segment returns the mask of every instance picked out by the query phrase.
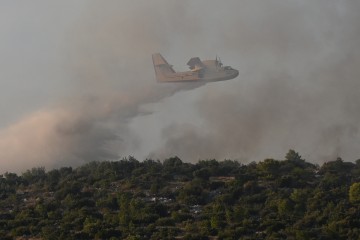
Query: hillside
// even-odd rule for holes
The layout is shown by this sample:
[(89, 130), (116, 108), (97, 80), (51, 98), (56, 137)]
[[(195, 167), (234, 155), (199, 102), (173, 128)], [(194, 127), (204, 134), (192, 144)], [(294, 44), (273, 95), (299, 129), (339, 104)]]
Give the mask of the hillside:
[(49, 171), (42, 168), (34, 168), (22, 174), (6, 173), (0, 177), (0, 239), (163, 239), (359, 239), (360, 233), (360, 159), (356, 163), (346, 162), (339, 158), (319, 166), (305, 161), (297, 152), (290, 150), (286, 155), (284, 160), (267, 159), (258, 163), (254, 162), (246, 165), (233, 161), (202, 160), (195, 164), (185, 163), (176, 157), (167, 159), (162, 162), (151, 160), (139, 161), (131, 157), (117, 161), (91, 162), (77, 168), (65, 167)]

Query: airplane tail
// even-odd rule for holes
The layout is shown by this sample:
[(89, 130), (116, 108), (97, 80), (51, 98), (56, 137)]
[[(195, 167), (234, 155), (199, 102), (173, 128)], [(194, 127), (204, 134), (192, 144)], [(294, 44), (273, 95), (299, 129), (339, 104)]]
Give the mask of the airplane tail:
[(168, 64), (168, 63), (163, 57), (160, 53), (156, 53), (152, 55), (152, 58), (156, 76), (157, 81), (162, 82), (162, 81), (166, 81), (166, 77), (172, 74), (176, 73), (172, 67), (172, 65)]

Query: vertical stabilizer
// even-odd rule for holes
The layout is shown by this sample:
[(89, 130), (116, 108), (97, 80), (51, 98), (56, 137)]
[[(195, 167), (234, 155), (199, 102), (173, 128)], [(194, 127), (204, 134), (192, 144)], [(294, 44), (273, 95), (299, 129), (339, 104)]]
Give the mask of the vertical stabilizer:
[(152, 55), (152, 58), (156, 76), (158, 82), (159, 81), (166, 81), (166, 78), (170, 76), (171, 75), (176, 73), (173, 69), (171, 65), (164, 59), (160, 53), (156, 53)]

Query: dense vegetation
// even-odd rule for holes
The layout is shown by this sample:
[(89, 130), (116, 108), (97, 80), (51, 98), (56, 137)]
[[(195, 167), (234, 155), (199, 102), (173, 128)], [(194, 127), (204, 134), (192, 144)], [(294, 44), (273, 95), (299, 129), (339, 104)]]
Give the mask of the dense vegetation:
[(290, 150), (284, 160), (267, 159), (258, 163), (252, 163), (245, 165), (229, 160), (219, 162), (215, 160), (203, 160), (195, 164), (185, 163), (176, 157), (160, 161), (147, 160), (140, 162), (131, 157), (119, 161), (92, 162), (77, 168), (65, 167), (46, 172), (44, 168), (36, 168), (27, 171), (20, 176), (13, 173), (0, 174), (0, 239), (22, 238), (43, 239), (229, 239), (359, 239), (360, 233), (360, 159), (356, 163), (346, 162), (339, 158), (319, 166), (305, 161), (296, 151)]

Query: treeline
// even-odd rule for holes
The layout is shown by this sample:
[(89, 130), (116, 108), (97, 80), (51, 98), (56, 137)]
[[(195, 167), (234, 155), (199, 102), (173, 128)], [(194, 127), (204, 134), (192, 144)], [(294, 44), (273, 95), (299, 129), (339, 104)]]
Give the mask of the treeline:
[(319, 166), (305, 161), (296, 151), (290, 150), (286, 155), (284, 160), (267, 159), (258, 163), (242, 164), (236, 161), (202, 160), (195, 164), (186, 163), (175, 157), (162, 161), (146, 160), (141, 162), (131, 157), (117, 161), (91, 162), (77, 168), (65, 167), (48, 171), (43, 168), (34, 168), (19, 175), (10, 172), (0, 176), (0, 239), (111, 239), (309, 239), (359, 239), (360, 233), (360, 160), (354, 162), (345, 162), (339, 158)]

